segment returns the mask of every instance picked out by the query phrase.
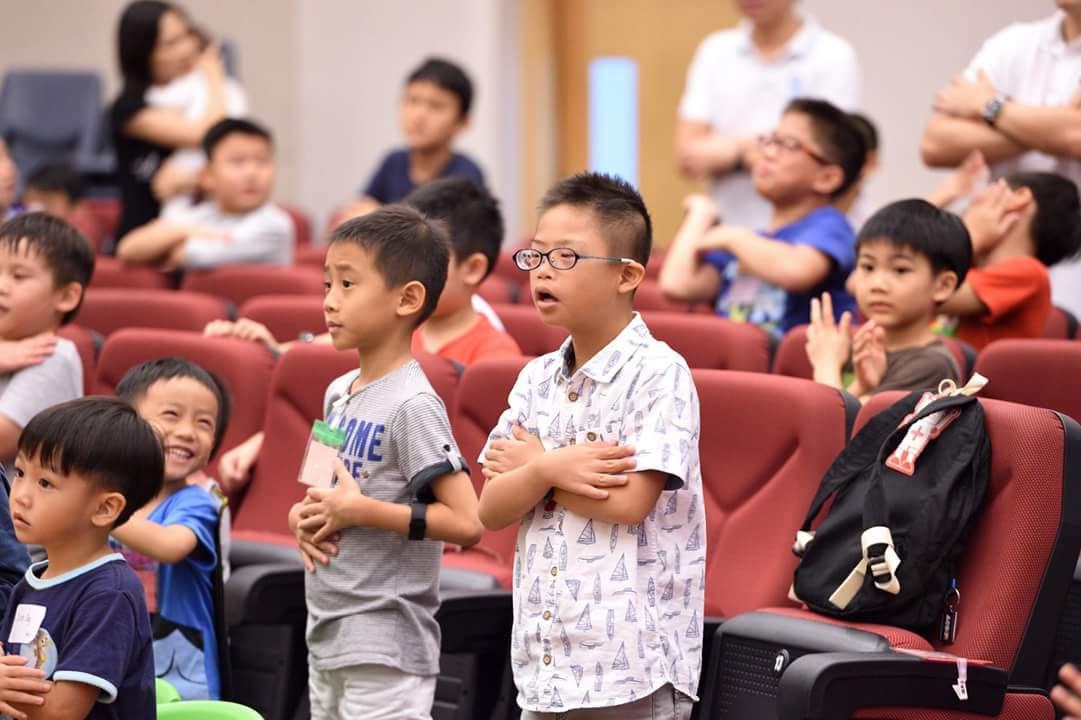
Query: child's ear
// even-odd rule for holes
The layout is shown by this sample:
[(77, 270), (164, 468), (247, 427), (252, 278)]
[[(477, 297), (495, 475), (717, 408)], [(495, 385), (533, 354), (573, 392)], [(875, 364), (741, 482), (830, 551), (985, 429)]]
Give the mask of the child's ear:
[(127, 502), (123, 494), (114, 491), (99, 493), (91, 520), (96, 527), (103, 528), (110, 528), (114, 526), (117, 519), (125, 509)]
[(1023, 186), (1016, 189), (1011, 190), (1007, 196), (1006, 207), (1006, 212), (1021, 212), (1027, 210), (1030, 206), (1035, 207), (1035, 199), (1030, 188)]
[(844, 172), (840, 166), (834, 165), (829, 165), (821, 168), (818, 172), (812, 185), (812, 189), (819, 195), (828, 196), (833, 194), (844, 182)]
[(209, 194), (213, 194), (215, 190), (215, 183), (212, 174), (209, 169), (209, 161), (199, 172), (197, 179), (198, 188), (202, 191)]
[(56, 294), (55, 310), (62, 315), (74, 310), (79, 304), (82, 298), (84, 291), (82, 284), (75, 282), (71, 282), (57, 289)]
[(425, 302), (426, 296), (426, 289), (422, 283), (414, 280), (407, 283), (402, 287), (397, 310), (398, 317), (402, 317), (414, 314), (419, 313)]
[(644, 279), (645, 275), (645, 267), (638, 262), (622, 263), (620, 280), (618, 290), (622, 293), (630, 293), (639, 287)]
[(466, 285), (474, 287), (479, 286), (484, 279), (488, 271), (489, 264), (488, 259), (483, 253), (478, 252), (470, 255), (461, 262), (458, 267), (458, 271)]
[(958, 280), (958, 276), (953, 270), (945, 270), (938, 272), (935, 276), (932, 291), (932, 298), (936, 304), (941, 304), (950, 298), (955, 292), (959, 285)]

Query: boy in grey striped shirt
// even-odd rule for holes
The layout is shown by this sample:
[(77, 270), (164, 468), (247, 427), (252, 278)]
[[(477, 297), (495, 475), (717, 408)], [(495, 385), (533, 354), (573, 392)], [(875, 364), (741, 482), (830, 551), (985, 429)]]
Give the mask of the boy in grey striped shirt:
[[(429, 718), (438, 674), (440, 635), (435, 619), (442, 541), (471, 546), (482, 532), (473, 488), (450, 430), (445, 408), (410, 351), (412, 332), (433, 311), (446, 279), (449, 245), (444, 228), (406, 206), (390, 206), (336, 228), (327, 252), (325, 318), (335, 348), (357, 350), (360, 368), (334, 381), (327, 390), (325, 408), (328, 423), (345, 431), (333, 489), (313, 488), (290, 511), (289, 521), (310, 571), (305, 578), (308, 610), (309, 690), (312, 718)], [(333, 556), (325, 565), (314, 561), (325, 553)]]

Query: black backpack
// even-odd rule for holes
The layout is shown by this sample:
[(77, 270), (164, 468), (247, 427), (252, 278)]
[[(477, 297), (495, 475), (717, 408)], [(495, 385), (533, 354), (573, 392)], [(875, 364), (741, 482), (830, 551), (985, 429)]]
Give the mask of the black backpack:
[[(792, 550), (802, 558), (794, 576), (793, 598), (819, 613), (856, 622), (871, 622), (903, 627), (929, 637), (940, 618), (945, 618), (940, 639), (951, 642), (956, 629), (956, 571), (967, 533), (976, 520), (988, 485), (991, 452), (982, 407), (972, 394), (987, 381), (977, 376), (969, 388), (938, 396), (914, 392), (871, 419), (838, 456), (822, 480)], [(914, 459), (907, 436), (915, 424), (911, 441), (919, 443), (930, 424), (930, 439)], [(817, 532), (811, 532), (812, 524), (830, 497), (834, 501)], [(952, 601), (952, 612), (946, 612), (947, 600)]]

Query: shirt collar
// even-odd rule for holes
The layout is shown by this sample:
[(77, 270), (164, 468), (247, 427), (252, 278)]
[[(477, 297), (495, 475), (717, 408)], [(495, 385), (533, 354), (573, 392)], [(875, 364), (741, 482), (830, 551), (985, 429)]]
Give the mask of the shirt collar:
[[(802, 24), (798, 32), (787, 44), (777, 60), (787, 59), (805, 55), (812, 47), (821, 28), (814, 18), (805, 14), (801, 16)], [(753, 24), (748, 19), (742, 19), (737, 25), (736, 30), (738, 37), (738, 46), (741, 52), (757, 57), (758, 53), (752, 39)]]
[[(652, 337), (648, 328), (638, 312), (634, 312), (631, 320), (619, 334), (574, 374), (581, 373), (598, 383), (609, 383), (639, 347), (645, 346)], [(573, 346), (570, 338), (566, 339), (557, 353), (563, 362), (556, 364), (555, 375), (557, 382), (570, 380), (572, 376), (568, 372), (568, 368), (574, 364)]]
[(1062, 55), (1069, 52), (1081, 52), (1081, 37), (1070, 43), (1066, 43), (1062, 35), (1063, 25), (1066, 18), (1064, 11), (1058, 9), (1047, 21), (1044, 29), (1043, 42), (1043, 48), (1055, 55)]

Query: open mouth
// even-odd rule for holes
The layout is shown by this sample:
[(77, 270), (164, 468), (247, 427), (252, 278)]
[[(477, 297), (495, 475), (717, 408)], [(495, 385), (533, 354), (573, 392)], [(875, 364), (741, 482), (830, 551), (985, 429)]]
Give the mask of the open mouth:
[(169, 447), (166, 451), (166, 456), (170, 459), (178, 460), (183, 462), (190, 461), (194, 456), (194, 452), (186, 448), (178, 447)]
[(543, 288), (537, 288), (534, 292), (534, 302), (537, 307), (541, 309), (550, 308), (558, 303), (558, 298), (548, 290)]

